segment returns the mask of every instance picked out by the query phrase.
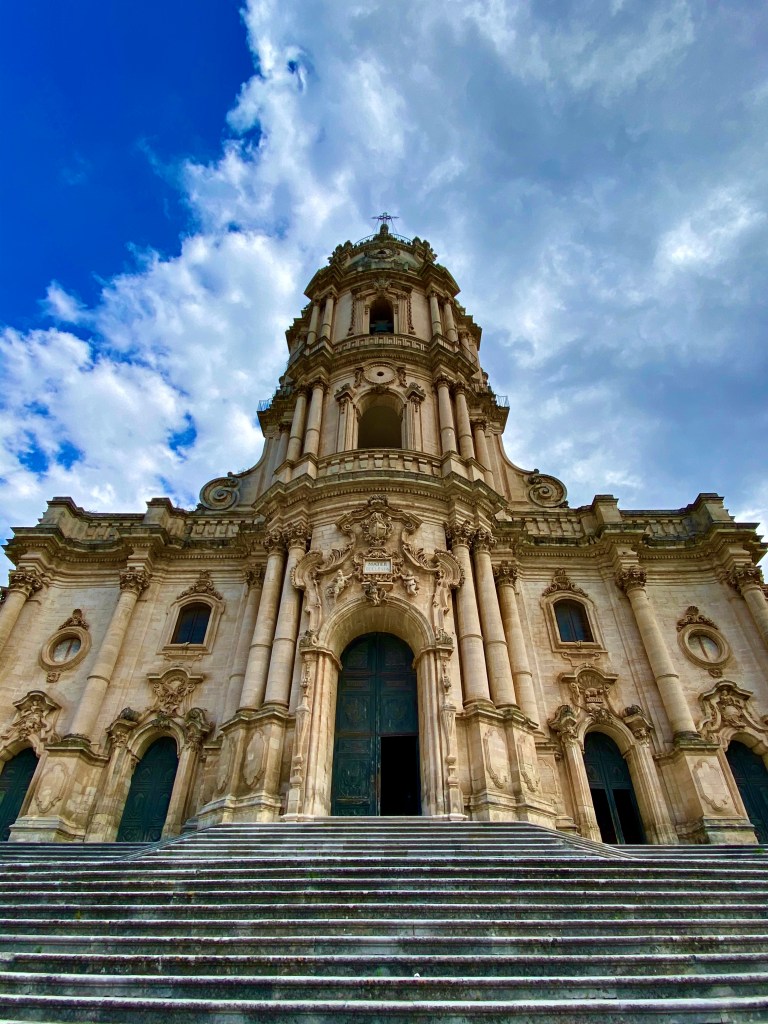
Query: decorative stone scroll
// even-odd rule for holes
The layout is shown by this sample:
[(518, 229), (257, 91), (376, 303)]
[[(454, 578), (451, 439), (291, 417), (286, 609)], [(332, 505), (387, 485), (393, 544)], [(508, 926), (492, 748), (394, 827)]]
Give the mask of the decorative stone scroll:
[(525, 481), (528, 485), (527, 495), (530, 501), (538, 506), (548, 508), (561, 507), (566, 505), (567, 490), (561, 481), (552, 476), (541, 474), (535, 469), (531, 474), (526, 476)]
[(620, 712), (614, 704), (614, 688), (618, 678), (615, 674), (605, 672), (588, 663), (572, 673), (563, 673), (559, 681), (568, 686), (570, 693), (570, 704), (561, 706), (553, 721), (557, 723), (564, 716), (563, 708), (567, 708), (569, 719), (578, 733), (585, 731), (591, 724), (616, 725), (627, 729), (638, 742), (647, 743), (654, 726), (639, 705), (630, 705)]
[(53, 726), (61, 706), (42, 691), (32, 690), (22, 698), (13, 702), (16, 711), (13, 720), (0, 733), (0, 754), (17, 747), (25, 741), (29, 742), (37, 755), (41, 756), (47, 743), (58, 742), (59, 738)]
[(224, 477), (216, 478), (207, 483), (200, 491), (200, 506), (215, 511), (226, 511), (239, 503), (241, 479), (230, 472)]

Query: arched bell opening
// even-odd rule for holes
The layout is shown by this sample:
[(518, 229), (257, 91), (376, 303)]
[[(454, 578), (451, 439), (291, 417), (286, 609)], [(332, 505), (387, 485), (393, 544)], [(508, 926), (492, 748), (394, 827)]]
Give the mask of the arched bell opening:
[(629, 767), (618, 746), (612, 738), (603, 732), (591, 731), (584, 736), (584, 762), (595, 814), (602, 841), (611, 844), (645, 844), (646, 838)]
[(38, 758), (31, 746), (23, 749), (5, 762), (0, 777), (0, 841), (8, 841), (10, 834), (10, 829), (18, 817), (38, 763)]
[(733, 739), (726, 750), (727, 761), (759, 843), (768, 844), (768, 773), (763, 758), (743, 742)]
[(360, 416), (358, 427), (357, 447), (362, 449), (403, 448), (403, 440), (402, 405), (392, 396), (381, 395), (375, 398), (364, 410)]
[(337, 690), (332, 777), (331, 815), (360, 816), (420, 815), (421, 809), (418, 697), (412, 650), (404, 641), (389, 633), (369, 633), (352, 641), (342, 654)]
[(394, 312), (392, 304), (385, 298), (379, 297), (371, 304), (369, 312), (369, 334), (394, 333)]
[(118, 842), (156, 842), (160, 840), (166, 820), (178, 767), (179, 760), (176, 742), (173, 738), (166, 736), (153, 741), (148, 747), (135, 768), (116, 838)]

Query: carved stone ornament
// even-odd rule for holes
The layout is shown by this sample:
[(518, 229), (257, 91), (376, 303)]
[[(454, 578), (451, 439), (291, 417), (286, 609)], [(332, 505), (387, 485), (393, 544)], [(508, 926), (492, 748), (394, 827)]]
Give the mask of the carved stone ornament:
[(712, 688), (699, 696), (705, 716), (698, 731), (706, 741), (718, 742), (726, 748), (734, 734), (741, 733), (749, 734), (764, 741), (768, 739), (768, 719), (759, 717), (752, 704), (753, 692), (741, 688), (731, 681), (724, 680), (715, 684)]
[(212, 580), (210, 570), (203, 570), (199, 573), (197, 581), (178, 595), (178, 600), (191, 596), (198, 595), (207, 595), (219, 601), (223, 600), (221, 593), (215, 589)]
[(190, 694), (203, 679), (202, 675), (192, 676), (182, 667), (172, 667), (161, 675), (151, 675), (147, 677), (155, 696), (152, 707), (169, 716), (176, 715), (185, 698)]
[(555, 570), (552, 583), (544, 590), (542, 596), (546, 597), (558, 593), (571, 593), (586, 597), (587, 596), (584, 590), (572, 582), (564, 567), (560, 567)]
[(131, 567), (129, 567), (120, 573), (119, 585), (121, 590), (135, 593), (139, 595), (149, 586), (150, 580), (150, 576), (143, 568)]
[[(266, 772), (268, 753), (268, 746), (261, 728), (256, 728), (250, 738), (246, 747), (241, 773), (242, 781), (250, 788), (254, 788), (263, 778)], [(227, 777), (229, 772), (227, 769)]]
[(650, 743), (651, 734), (654, 728), (651, 722), (643, 712), (639, 705), (629, 705), (622, 713), (621, 718), (633, 734), (638, 742), (645, 745)]
[(203, 486), (200, 493), (200, 506), (215, 511), (225, 511), (238, 504), (240, 497), (240, 491), (241, 479), (230, 472), (226, 477), (215, 478)]
[(518, 566), (514, 563), (509, 561), (503, 561), (493, 569), (495, 579), (498, 587), (505, 586), (511, 586), (514, 590), (519, 574)]
[(615, 576), (615, 581), (620, 590), (626, 593), (632, 590), (645, 587), (647, 578), (647, 574), (645, 570), (639, 566), (635, 565), (619, 570)]
[(732, 800), (722, 773), (719, 764), (709, 759), (702, 758), (694, 764), (692, 772), (697, 788), (704, 802), (715, 812), (722, 812), (733, 807)]
[(187, 748), (197, 753), (201, 751), (205, 740), (213, 728), (207, 717), (205, 710), (198, 707), (192, 707), (184, 717), (184, 728), (185, 743)]
[(46, 770), (35, 790), (35, 795), (32, 802), (39, 815), (47, 815), (62, 799), (69, 776), (68, 772), (61, 762), (56, 762)]
[(591, 665), (587, 664), (574, 673), (564, 674), (559, 679), (569, 687), (573, 705), (596, 722), (607, 721), (620, 717), (612, 704), (612, 692), (618, 676), (605, 673)]
[(533, 793), (538, 792), (541, 787), (541, 778), (538, 765), (538, 760), (534, 738), (526, 733), (520, 733), (517, 742), (518, 765), (521, 779), (526, 788)]
[(757, 586), (762, 588), (763, 584), (763, 577), (761, 567), (749, 564), (734, 567), (731, 571), (728, 577), (729, 582), (738, 592), (743, 592), (744, 588), (750, 586)]
[(560, 738), (561, 742), (569, 742), (576, 743), (578, 740), (578, 720), (571, 705), (563, 704), (557, 710), (548, 723), (552, 731)]
[(249, 589), (262, 586), (264, 579), (264, 566), (250, 566), (244, 569), (243, 573), (246, 584)]
[(57, 742), (59, 738), (54, 729), (54, 720), (61, 707), (42, 691), (34, 690), (29, 692), (21, 699), (13, 702), (16, 711), (13, 720), (0, 733), (0, 751), (24, 741), (28, 741), (37, 755), (41, 756), (47, 743)]
[(85, 619), (81, 609), (75, 608), (71, 616), (68, 617), (59, 627), (60, 630), (70, 627), (77, 627), (85, 630), (89, 630), (89, 625)]
[(498, 790), (503, 790), (507, 788), (510, 779), (508, 770), (506, 770), (506, 751), (502, 750), (497, 734), (485, 729), (482, 738), (482, 742), (485, 759), (485, 765), (489, 776)]
[(677, 621), (677, 631), (679, 632), (687, 626), (698, 624), (708, 626), (714, 629), (718, 628), (714, 622), (702, 614), (696, 606), (689, 606), (682, 617)]
[(10, 571), (8, 589), (10, 591), (22, 591), (28, 598), (33, 593), (39, 591), (42, 587), (44, 583), (43, 578), (38, 569), (34, 567), (22, 567)]
[(527, 496), (531, 502), (541, 507), (552, 508), (566, 506), (567, 489), (560, 480), (548, 475), (541, 474), (535, 470), (524, 479), (528, 486)]

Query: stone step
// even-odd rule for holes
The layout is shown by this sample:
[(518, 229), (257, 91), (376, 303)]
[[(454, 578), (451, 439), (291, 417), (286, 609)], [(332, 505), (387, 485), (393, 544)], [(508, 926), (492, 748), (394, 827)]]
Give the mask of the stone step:
[[(461, 954), (393, 953), (375, 955), (375, 976), (380, 977), (455, 977), (518, 977), (571, 975), (658, 975), (721, 974), (725, 972), (766, 974), (768, 965), (762, 952), (742, 952), (628, 953), (536, 954), (474, 954), (470, 957)], [(78, 952), (44, 953), (22, 952), (0, 953), (0, 970), (31, 973), (117, 975), (205, 975), (232, 977), (244, 974), (289, 976), (333, 976), (358, 978), (371, 971), (374, 953), (338, 954), (226, 954), (210, 955), (170, 953), (159, 956), (148, 952), (134, 954)]]
[[(47, 920), (52, 914), (62, 919), (117, 921), (142, 920), (150, 916), (156, 920), (171, 919), (190, 921), (203, 914), (211, 921), (227, 921), (234, 911), (242, 920), (282, 922), (287, 918), (316, 920), (319, 925), (328, 918), (355, 920), (379, 913), (393, 919), (417, 917), (422, 921), (450, 918), (457, 922), (482, 922), (500, 920), (522, 923), (531, 920), (568, 922), (572, 920), (621, 921), (626, 918), (640, 920), (647, 918), (682, 921), (697, 920), (702, 908), (690, 902), (617, 902), (580, 900), (566, 904), (553, 901), (510, 905), (505, 916), (496, 903), (404, 899), (396, 902), (386, 893), (381, 899), (359, 898), (353, 902), (339, 901), (320, 893), (316, 902), (291, 901), (259, 904), (250, 899), (248, 894), (236, 894), (227, 902), (202, 900), (197, 893), (178, 892), (169, 900), (164, 894), (156, 901), (150, 894), (146, 899), (123, 902), (97, 901), (89, 893), (83, 901), (52, 899), (40, 904), (17, 901), (0, 903), (0, 917), (10, 918), (21, 909), (27, 919)], [(707, 919), (727, 922), (736, 917), (742, 920), (768, 921), (768, 907), (761, 901), (706, 906)]]
[(583, 977), (579, 975), (508, 977), (381, 977), (250, 975), (223, 976), (215, 975), (130, 975), (58, 974), (7, 972), (0, 981), (2, 995), (99, 996), (185, 1000), (202, 999), (217, 1001), (364, 1000), (377, 1001), (408, 998), (471, 1001), (537, 999), (544, 985), (556, 990), (558, 998), (579, 999), (708, 998), (757, 996), (766, 990), (766, 976), (762, 973), (740, 973), (697, 975), (624, 975), (616, 973)]
[(417, 997), (387, 1001), (361, 1000), (341, 1004), (335, 1001), (218, 1001), (207, 999), (174, 1000), (99, 996), (47, 996), (27, 993), (23, 995), (0, 995), (0, 1009), (4, 1023), (34, 1021), (52, 1024), (87, 1021), (91, 1024), (123, 1024), (127, 1021), (140, 1021), (144, 1024), (167, 1024), (172, 1009), (174, 1024), (197, 1024), (204, 1019), (220, 1024), (255, 1024), (262, 1021), (299, 1022), (306, 1024), (333, 1024), (364, 1021), (391, 1024), (411, 1024), (415, 1020), (443, 1024), (467, 1024), (480, 1019), (498, 1024), (553, 1024), (592, 1024), (601, 1019), (617, 1024), (748, 1024), (763, 1024), (768, 1017), (768, 997), (728, 997), (704, 999), (625, 999), (607, 998), (569, 999), (549, 998), (507, 1001), (422, 1000)]
[[(318, 931), (322, 937), (354, 935), (398, 935), (403, 933), (426, 936), (452, 934), (470, 939), (467, 956), (477, 940), (487, 934), (510, 937), (521, 935), (579, 935), (606, 936), (668, 933), (672, 927), (680, 935), (708, 934), (712, 928), (712, 918), (708, 916), (679, 918), (672, 916), (631, 916), (622, 911), (613, 916), (549, 917), (458, 919), (454, 916), (424, 918), (418, 911), (416, 916), (380, 916), (302, 917), (285, 917), (267, 922), (258, 916), (230, 918), (224, 913), (213, 918), (179, 913), (160, 916), (134, 915), (110, 918), (78, 914), (75, 907), (71, 915), (63, 917), (36, 917), (15, 915), (0, 920), (0, 928), (20, 934), (37, 935), (62, 933), (110, 938), (119, 927), (120, 934), (139, 936), (150, 934), (156, 928), (167, 934), (186, 936), (210, 936), (220, 934), (224, 928), (229, 935), (249, 936), (268, 927), (277, 942), (282, 937), (309, 936)], [(717, 932), (722, 935), (762, 935), (768, 930), (764, 914), (745, 917), (717, 918)]]
[(0, 952), (25, 951), (31, 955), (67, 952), (100, 955), (107, 947), (112, 954), (141, 954), (163, 958), (176, 955), (230, 955), (254, 957), (276, 953), (300, 957), (339, 955), (363, 955), (367, 957), (389, 957), (394, 953), (420, 957), (449, 954), (470, 962), (480, 956), (522, 956), (538, 958), (548, 962), (553, 955), (566, 954), (583, 961), (593, 956), (683, 954), (694, 958), (710, 954), (753, 953), (765, 959), (764, 952), (768, 945), (768, 932), (716, 934), (693, 930), (686, 934), (658, 929), (651, 933), (640, 930), (632, 934), (614, 929), (599, 937), (591, 931), (576, 936), (559, 933), (490, 935), (484, 929), (471, 938), (471, 954), (467, 952), (467, 937), (444, 930), (442, 934), (405, 934), (402, 930), (383, 934), (378, 933), (325, 935), (313, 933), (278, 936), (262, 929), (251, 929), (241, 934), (214, 935), (163, 930), (159, 925), (151, 931), (131, 935), (93, 930), (77, 935), (70, 932), (45, 932), (38, 927), (27, 934), (0, 930)]
[(134, 903), (146, 906), (187, 900), (200, 904), (250, 905), (280, 903), (323, 904), (328, 902), (349, 903), (399, 901), (429, 902), (439, 896), (439, 903), (454, 898), (464, 903), (518, 906), (526, 904), (599, 899), (609, 903), (680, 904), (697, 902), (705, 891), (708, 900), (723, 905), (764, 903), (768, 897), (768, 883), (747, 882), (729, 888), (708, 886), (693, 890), (688, 882), (685, 886), (640, 886), (629, 880), (623, 885), (599, 886), (541, 886), (489, 887), (476, 880), (460, 885), (453, 881), (437, 880), (427, 888), (424, 883), (399, 879), (361, 880), (352, 885), (346, 881), (282, 883), (279, 888), (272, 884), (236, 891), (222, 886), (220, 880), (197, 878), (184, 885), (176, 881), (151, 883), (144, 880), (127, 888), (116, 889), (114, 884), (100, 883), (85, 887), (79, 882), (52, 882), (37, 886), (0, 885), (0, 906), (52, 905), (65, 902), (97, 902), (101, 905)]

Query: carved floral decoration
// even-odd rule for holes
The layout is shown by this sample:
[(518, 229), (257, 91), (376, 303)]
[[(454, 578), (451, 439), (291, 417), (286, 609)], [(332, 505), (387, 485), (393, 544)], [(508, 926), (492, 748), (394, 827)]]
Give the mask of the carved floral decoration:
[(203, 679), (202, 675), (192, 676), (184, 668), (176, 666), (170, 668), (161, 675), (151, 675), (147, 677), (155, 696), (152, 708), (168, 716), (177, 714), (181, 705)]
[(711, 742), (719, 742), (724, 748), (736, 733), (746, 733), (768, 742), (768, 716), (759, 717), (758, 713), (752, 703), (753, 694), (731, 681), (725, 680), (716, 684), (709, 690), (698, 696), (705, 715), (699, 730), (704, 739)]
[(223, 600), (221, 593), (215, 589), (212, 580), (210, 570), (202, 570), (199, 574), (198, 579), (189, 587), (178, 595), (177, 600), (196, 595), (204, 595), (209, 596), (219, 601)]
[(583, 735), (592, 725), (616, 725), (627, 728), (639, 743), (649, 743), (653, 726), (639, 705), (631, 705), (620, 711), (615, 705), (613, 692), (618, 676), (606, 673), (588, 663), (575, 672), (562, 674), (559, 679), (570, 689), (570, 703), (561, 705), (549, 723), (552, 730), (563, 738), (575, 741), (579, 735)]
[(41, 756), (47, 743), (57, 742), (59, 738), (54, 729), (54, 721), (61, 707), (42, 691), (32, 690), (19, 700), (13, 702), (16, 710), (13, 720), (0, 733), (0, 753), (11, 747), (17, 747), (26, 740), (31, 745), (37, 755)]

